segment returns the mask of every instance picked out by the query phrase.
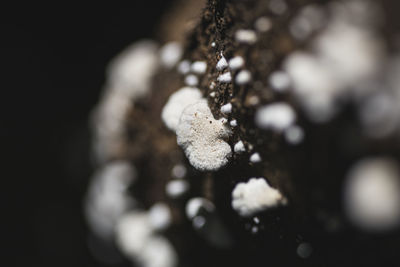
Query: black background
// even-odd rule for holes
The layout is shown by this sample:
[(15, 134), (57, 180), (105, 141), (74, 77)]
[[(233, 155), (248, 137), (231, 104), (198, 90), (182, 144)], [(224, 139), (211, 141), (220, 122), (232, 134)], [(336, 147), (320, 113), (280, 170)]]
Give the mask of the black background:
[(87, 230), (82, 213), (82, 200), (91, 171), (88, 157), (89, 135), (87, 123), (89, 114), (98, 99), (104, 79), (104, 73), (107, 62), (120, 51), (135, 40), (145, 37), (152, 37), (160, 16), (172, 1), (160, 0), (146, 1), (110, 1), (106, 3), (82, 1), (78, 3), (55, 1), (45, 4), (33, 1), (0, 7), (0, 54), (1, 70), (0, 123), (2, 200), (1, 233), (1, 249), (0, 266), (103, 266), (92, 258), (87, 247)]

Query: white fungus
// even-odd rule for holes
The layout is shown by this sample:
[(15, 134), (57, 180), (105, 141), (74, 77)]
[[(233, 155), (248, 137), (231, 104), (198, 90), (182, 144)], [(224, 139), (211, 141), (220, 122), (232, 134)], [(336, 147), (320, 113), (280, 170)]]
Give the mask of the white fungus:
[(232, 70), (236, 70), (240, 68), (244, 65), (244, 59), (240, 56), (237, 56), (233, 57), (233, 58), (229, 60), (229, 68)]
[(189, 60), (184, 60), (180, 62), (177, 68), (179, 73), (183, 74), (187, 74), (190, 70), (191, 64)]
[(232, 111), (232, 104), (230, 103), (228, 103), (224, 105), (220, 108), (221, 113), (226, 114), (230, 114)]
[(157, 54), (157, 46), (153, 41), (144, 40), (135, 43), (127, 48), (114, 59), (112, 60), (107, 69), (107, 87), (126, 98), (136, 99), (145, 95), (150, 90), (150, 80), (158, 67), (159, 60)]
[(187, 87), (183, 87), (177, 91), (172, 94), (163, 108), (161, 116), (164, 123), (170, 130), (175, 131), (178, 125), (180, 116), (185, 108), (186, 107), (197, 102), (202, 98), (202, 94), (198, 88)]
[(197, 74), (204, 74), (206, 72), (207, 66), (206, 62), (202, 61), (194, 61), (196, 62), (192, 63), (191, 67), (191, 71)]
[(303, 141), (304, 137), (304, 132), (302, 128), (296, 125), (291, 126), (285, 130), (285, 138), (287, 142), (294, 145), (298, 144)]
[(248, 182), (244, 183), (245, 182), (238, 183), (235, 187), (232, 193), (232, 206), (235, 211), (239, 213), (240, 216), (247, 217), (254, 215), (258, 212), (263, 211), (267, 209), (276, 207), (279, 205), (285, 205), (287, 202), (286, 198), (276, 189), (269, 186), (269, 185), (264, 178), (251, 178)]
[(177, 133), (177, 142), (183, 149), (192, 166), (201, 171), (209, 171), (216, 170), (227, 164), (231, 153), (231, 148), (225, 140), (228, 138), (231, 133), (229, 129), (224, 123), (225, 119), (215, 120), (205, 99), (185, 108), (180, 118), (176, 133)]
[(240, 43), (254, 44), (257, 40), (257, 36), (255, 32), (253, 30), (247, 29), (240, 29), (235, 32), (235, 40)]
[(216, 96), (216, 92), (214, 91), (209, 94), (210, 96), (210, 97), (214, 98)]
[(164, 203), (155, 203), (150, 209), (149, 212), (149, 222), (154, 229), (157, 230), (163, 230), (167, 228), (171, 223), (171, 212), (169, 207)]
[(130, 197), (127, 191), (128, 187), (135, 180), (135, 170), (127, 161), (116, 161), (107, 164), (95, 174), (90, 184), (86, 202), (85, 211), (88, 222), (90, 225), (92, 230), (100, 237), (106, 239), (111, 238), (116, 223), (122, 215), (124, 213), (133, 206), (134, 202)]
[(256, 163), (261, 162), (261, 157), (257, 151), (256, 153), (254, 153), (251, 155), (249, 160), (251, 161), (249, 162)]
[(197, 216), (200, 210), (200, 209), (204, 209), (209, 212), (213, 212), (215, 209), (215, 208), (214, 204), (210, 201), (204, 198), (198, 197), (190, 199), (188, 202), (187, 202), (185, 210), (187, 218), (192, 220), (193, 219)]
[(259, 32), (266, 32), (270, 30), (272, 26), (272, 24), (271, 20), (267, 17), (263, 16), (265, 17), (261, 17), (256, 20), (254, 25), (256, 30)]
[(215, 41), (214, 43), (213, 41), (211, 44), (211, 47), (215, 47), (216, 45)]
[(235, 79), (236, 84), (241, 85), (243, 85), (249, 83), (251, 80), (251, 75), (250, 71), (246, 70), (241, 70), (237, 75)]
[[(285, 61), (284, 67), (291, 79), (294, 94), (311, 120), (318, 123), (322, 123), (331, 119), (340, 109), (340, 99), (347, 97), (353, 97), (362, 92), (356, 92), (358, 83), (366, 81), (379, 71), (384, 53), (382, 42), (371, 23), (376, 19), (372, 16), (365, 18), (365, 14), (359, 14), (364, 8), (350, 8), (346, 5), (351, 5), (355, 1), (349, 1), (340, 4), (341, 8), (333, 5), (331, 19), (327, 22), (327, 26), (315, 39), (312, 43), (313, 53), (299, 52), (292, 53)], [(369, 5), (365, 2), (357, 2), (363, 5)], [(366, 87), (362, 87), (359, 91)]]
[(181, 44), (177, 42), (169, 42), (162, 47), (160, 51), (161, 62), (165, 67), (170, 68), (176, 65), (181, 58), (183, 51)]
[(183, 180), (171, 180), (173, 181), (169, 181), (166, 185), (166, 193), (169, 197), (174, 198), (178, 198), (187, 192), (189, 188), (189, 184), (187, 181)]
[(221, 82), (222, 83), (227, 83), (231, 82), (232, 79), (231, 74), (230, 72), (226, 72), (222, 74), (221, 74), (217, 77), (217, 81)]
[(178, 257), (171, 243), (164, 237), (156, 233), (150, 221), (150, 217), (149, 213), (141, 211), (132, 211), (132, 212), (125, 214), (120, 220), (116, 228), (116, 242), (118, 246), (125, 255), (141, 266), (146, 267), (173, 267), (177, 265)]
[(228, 64), (225, 58), (222, 54), (221, 52), (221, 57), (219, 61), (217, 62), (216, 69), (220, 71), (224, 70), (228, 65)]
[(172, 169), (171, 173), (172, 177), (176, 178), (181, 179), (185, 177), (187, 171), (185, 166), (182, 164), (178, 164), (176, 165), (172, 168)]
[(199, 83), (197, 76), (193, 75), (194, 74), (190, 74), (186, 76), (184, 81), (186, 85), (193, 87), (198, 85), (198, 81)]
[(290, 85), (290, 79), (289, 75), (286, 72), (282, 71), (274, 71), (269, 77), (269, 83), (270, 85), (275, 91), (280, 92), (286, 92)]
[(397, 162), (387, 158), (368, 158), (358, 162), (351, 169), (347, 177), (344, 190), (344, 198), (345, 210), (349, 219), (357, 226), (368, 231), (383, 231), (392, 229), (400, 224), (400, 173)]
[(237, 124), (237, 120), (235, 119), (230, 121), (230, 125), (231, 127), (235, 127), (239, 124)]
[(246, 151), (245, 147), (242, 141), (238, 141), (234, 146), (234, 152), (237, 153), (241, 153)]
[(259, 108), (256, 112), (255, 118), (255, 122), (257, 126), (263, 129), (271, 129), (279, 132), (283, 131), (291, 126), (294, 122), (296, 118), (296, 114), (292, 107), (287, 104), (282, 102), (277, 102), (279, 103), (274, 103), (263, 106)]

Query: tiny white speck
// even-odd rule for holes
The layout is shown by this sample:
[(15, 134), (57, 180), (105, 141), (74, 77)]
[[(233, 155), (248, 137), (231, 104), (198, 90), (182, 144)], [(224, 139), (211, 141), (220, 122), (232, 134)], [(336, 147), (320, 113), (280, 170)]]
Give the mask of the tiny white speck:
[(187, 217), (192, 220), (196, 217), (197, 217), (199, 211), (202, 209), (206, 210), (208, 212), (214, 212), (215, 208), (215, 206), (212, 202), (207, 199), (199, 197), (197, 197), (190, 199), (186, 204), (185, 211)]
[(285, 131), (285, 137), (288, 143), (295, 145), (301, 143), (304, 138), (304, 132), (302, 128), (298, 126), (295, 125), (290, 127)]
[(243, 85), (249, 83), (251, 79), (251, 75), (250, 71), (246, 70), (243, 70), (239, 72), (236, 77), (235, 80), (238, 85)]
[(234, 146), (234, 152), (239, 153), (245, 152), (245, 150), (246, 152), (245, 147), (242, 141), (238, 141)]
[(237, 31), (236, 30), (235, 37), (236, 41), (240, 43), (244, 43), (253, 44), (257, 41), (257, 36), (255, 32), (256, 31), (245, 29), (241, 29)]
[(258, 223), (259, 225), (260, 221), (258, 217), (254, 217), (253, 220), (257, 225)]
[(272, 26), (272, 24), (271, 20), (267, 17), (261, 17), (257, 19), (254, 26), (255, 26), (255, 29), (260, 32), (266, 32), (270, 30)]
[(198, 84), (198, 79), (195, 75), (191, 74), (189, 76), (188, 74), (185, 78), (185, 84), (187, 84), (189, 86), (197, 86)]
[(219, 70), (220, 71), (225, 69), (228, 65), (228, 64), (225, 58), (222, 54), (221, 52), (221, 57), (219, 61), (218, 61), (216, 66), (217, 70)]
[(230, 72), (226, 72), (218, 76), (217, 80), (222, 83), (227, 83), (231, 82), (232, 79), (231, 74)]
[(252, 234), (256, 234), (258, 231), (259, 230), (257, 226), (253, 226), (251, 229)]
[(215, 87), (215, 82), (211, 82), (209, 87), (210, 89), (214, 89)]
[(240, 56), (237, 56), (233, 57), (233, 58), (229, 60), (229, 66), (231, 70), (235, 70), (241, 68), (244, 64), (244, 59)]
[(168, 182), (165, 189), (168, 196), (172, 198), (177, 198), (183, 195), (189, 189), (189, 185), (187, 181), (183, 180), (173, 180), (169, 182)]
[(227, 114), (231, 113), (232, 111), (232, 104), (230, 103), (223, 105), (220, 110), (221, 110), (222, 113)]
[(178, 66), (178, 72), (182, 74), (187, 74), (190, 70), (190, 65), (191, 65), (189, 60), (184, 60), (180, 62)]
[(216, 93), (215, 92), (212, 92), (208, 95), (211, 95), (209, 96), (214, 98), (216, 95)]
[(213, 41), (211, 44), (211, 47), (215, 47), (216, 45), (215, 41), (214, 43)]
[(191, 68), (192, 72), (199, 74), (204, 74), (206, 72), (207, 66), (206, 62), (202, 61), (194, 61), (196, 62), (192, 63)]
[(181, 179), (185, 176), (187, 171), (185, 166), (181, 164), (178, 164), (174, 166), (172, 170), (172, 176), (175, 178)]
[(230, 126), (232, 127), (236, 127), (237, 125), (237, 120), (236, 119), (231, 121), (230, 122)]
[(261, 158), (259, 154), (260, 153), (255, 152), (257, 153), (255, 153), (250, 156), (250, 160), (252, 163), (256, 163), (261, 162)]
[(276, 91), (281, 92), (287, 91), (290, 85), (290, 79), (289, 75), (285, 72), (281, 71), (274, 71), (269, 77), (269, 83), (272, 88)]

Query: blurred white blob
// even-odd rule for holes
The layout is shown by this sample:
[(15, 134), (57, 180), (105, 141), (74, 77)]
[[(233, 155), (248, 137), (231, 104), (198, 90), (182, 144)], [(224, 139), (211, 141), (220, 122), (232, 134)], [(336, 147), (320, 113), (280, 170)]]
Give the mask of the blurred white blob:
[(262, 129), (270, 129), (279, 132), (283, 131), (291, 126), (295, 122), (296, 118), (296, 114), (292, 107), (285, 103), (281, 102), (276, 103), (268, 104), (259, 108), (256, 112), (255, 117), (255, 121), (256, 125)]
[(164, 203), (159, 202), (161, 203), (156, 203), (150, 208), (149, 213), (149, 221), (153, 228), (157, 230), (163, 230), (167, 228), (171, 223), (171, 212), (169, 207)]
[(118, 223), (116, 229), (116, 242), (118, 246), (125, 255), (141, 266), (146, 267), (172, 267), (177, 266), (178, 257), (172, 245), (167, 239), (160, 235), (156, 234), (154, 226), (151, 222), (151, 216), (148, 212), (132, 211), (132, 212), (125, 214)]
[(166, 185), (166, 193), (169, 197), (174, 198), (178, 198), (187, 192), (189, 188), (189, 184), (187, 181), (183, 180), (171, 180), (173, 181), (169, 181)]
[(388, 158), (369, 158), (358, 162), (352, 167), (347, 176), (344, 189), (344, 198), (345, 210), (348, 217), (355, 225), (366, 231), (381, 231), (390, 230), (399, 225), (400, 221), (400, 175), (398, 163)]
[(129, 186), (135, 179), (135, 171), (132, 165), (124, 161), (118, 161), (109, 163), (94, 175), (88, 190), (85, 208), (85, 213), (90, 227), (95, 234), (101, 238), (108, 239), (114, 234), (114, 227), (120, 217), (129, 209), (133, 206), (134, 202), (129, 196), (127, 190)]
[(180, 43), (176, 42), (170, 42), (166, 44), (160, 49), (160, 56), (162, 65), (166, 67), (167, 68), (171, 68), (176, 65), (181, 58), (183, 53), (183, 49)]
[(311, 256), (312, 252), (313, 252), (313, 248), (312, 247), (309, 243), (304, 242), (300, 244), (299, 245), (296, 251), (298, 256), (304, 259), (305, 259)]

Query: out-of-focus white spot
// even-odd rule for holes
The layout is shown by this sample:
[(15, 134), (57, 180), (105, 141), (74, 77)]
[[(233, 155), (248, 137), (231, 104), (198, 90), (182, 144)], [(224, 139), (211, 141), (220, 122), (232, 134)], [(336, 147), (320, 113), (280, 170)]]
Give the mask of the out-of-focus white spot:
[(251, 80), (251, 75), (250, 71), (246, 70), (241, 70), (237, 75), (235, 79), (236, 84), (241, 85), (243, 85), (249, 83)]
[(185, 84), (189, 86), (193, 87), (197, 86), (199, 81), (198, 80), (197, 76), (193, 75), (194, 74), (190, 74), (186, 76), (184, 82), (185, 80)]
[(298, 256), (304, 259), (305, 259), (311, 256), (312, 252), (313, 252), (313, 248), (312, 247), (309, 243), (304, 242), (300, 244), (299, 244), (296, 251)]
[(166, 185), (166, 192), (169, 197), (173, 198), (177, 198), (181, 196), (187, 192), (189, 188), (189, 184), (187, 181), (183, 180), (171, 180), (173, 181), (169, 181)]
[(171, 172), (172, 177), (176, 178), (181, 179), (185, 177), (187, 171), (186, 167), (182, 164), (178, 164), (174, 166)]
[(270, 30), (272, 26), (272, 24), (271, 20), (267, 17), (261, 17), (256, 20), (254, 25), (256, 30), (260, 32), (266, 32)]
[(192, 63), (191, 68), (192, 72), (199, 74), (204, 74), (206, 71), (207, 67), (207, 63), (203, 61), (194, 61), (196, 62)]
[(171, 223), (171, 213), (169, 208), (166, 204), (162, 203), (156, 203), (150, 208), (149, 213), (149, 222), (154, 229), (159, 230), (163, 230), (167, 228)]
[(269, 77), (269, 83), (272, 88), (273, 89), (278, 92), (286, 92), (290, 85), (290, 79), (289, 75), (285, 72), (281, 71), (274, 71)]
[(282, 102), (283, 103), (276, 103), (270, 104), (263, 106), (256, 111), (255, 122), (257, 126), (263, 129), (271, 129), (280, 132), (285, 130), (289, 128), (293, 124), (296, 119), (296, 114), (292, 107), (287, 104)]
[(235, 40), (240, 43), (254, 44), (257, 40), (257, 36), (255, 32), (253, 30), (245, 29), (240, 29), (235, 32)]
[(161, 62), (164, 66), (168, 68), (172, 68), (180, 60), (183, 53), (183, 50), (181, 44), (176, 42), (170, 42), (166, 44), (161, 48), (160, 53)]
[(285, 137), (287, 142), (294, 145), (298, 144), (303, 141), (304, 137), (304, 132), (302, 128), (296, 125), (291, 126), (285, 130)]
[(257, 153), (254, 153), (251, 155), (249, 160), (251, 161), (249, 162), (256, 163), (261, 162), (261, 158), (260, 154), (256, 152)]
[(244, 65), (244, 59), (240, 56), (237, 56), (233, 57), (233, 58), (229, 60), (229, 66), (231, 70), (236, 70), (240, 68)]

